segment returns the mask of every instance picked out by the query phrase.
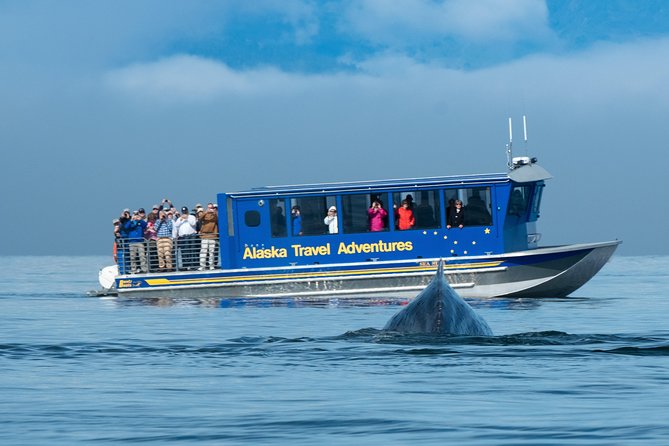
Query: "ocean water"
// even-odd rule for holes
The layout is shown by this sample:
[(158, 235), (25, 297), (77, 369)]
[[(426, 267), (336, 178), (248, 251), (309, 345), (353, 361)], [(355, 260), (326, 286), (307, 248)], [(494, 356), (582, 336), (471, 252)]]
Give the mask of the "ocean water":
[(616, 257), (587, 285), (566, 299), (505, 299), (469, 301), (497, 335), (491, 338), (411, 336), (388, 335), (379, 330), (400, 307), (391, 296), (367, 306), (334, 299), (315, 306), (288, 300), (279, 302), (154, 300), (133, 301), (87, 297), (86, 291), (97, 288), (97, 271), (108, 259), (95, 257), (0, 257), (0, 445), (69, 445), (78, 444), (345, 445), (469, 444), (492, 445), (669, 445), (669, 257)]

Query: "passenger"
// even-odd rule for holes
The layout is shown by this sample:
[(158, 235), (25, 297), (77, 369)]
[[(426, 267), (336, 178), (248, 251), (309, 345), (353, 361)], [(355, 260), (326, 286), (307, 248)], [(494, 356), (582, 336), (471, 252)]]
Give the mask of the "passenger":
[(396, 209), (395, 213), (395, 217), (397, 221), (397, 226), (399, 230), (405, 230), (412, 229), (415, 224), (415, 220), (414, 213), (410, 207), (410, 203), (408, 199), (404, 199), (406, 200), (402, 200), (400, 208)]
[[(154, 204), (152, 208), (152, 210), (149, 216), (152, 215), (154, 216), (154, 221), (157, 221), (159, 218), (159, 212), (161, 208), (163, 207), (156, 204)], [(147, 220), (148, 222), (148, 218), (147, 216)]]
[(174, 209), (174, 207), (169, 199), (165, 198), (161, 201), (161, 208), (165, 210)]
[(148, 249), (148, 260), (149, 270), (154, 271), (157, 267), (157, 237), (156, 233), (155, 224), (157, 217), (152, 211), (147, 217), (147, 225), (144, 232), (144, 236), (146, 245)]
[(125, 224), (131, 220), (130, 209), (125, 208), (122, 212), (119, 219), (119, 228), (118, 232), (119, 236), (117, 240), (117, 249), (119, 260), (118, 264), (119, 274), (127, 274), (129, 271), (129, 261), (128, 238), (128, 232), (125, 227)]
[(428, 192), (424, 191), (421, 191), (419, 204), (413, 208), (415, 220), (416, 222), (414, 228), (433, 228), (437, 226), (438, 217), (437, 219), (433, 208), (429, 203), (429, 199)]
[(303, 235), (302, 228), (302, 220), (300, 208), (297, 204), (291, 208), (292, 232), (292, 236), (299, 236)]
[(137, 212), (139, 213), (141, 219), (146, 221), (146, 213), (144, 209), (145, 208), (139, 208)]
[(207, 207), (207, 211), (201, 213), (200, 222), (201, 222), (200, 237), (200, 241), (201, 245), (199, 258), (200, 266), (199, 270), (204, 270), (207, 268), (212, 270), (216, 267), (218, 263), (215, 255), (218, 236), (218, 216), (211, 202)]
[(187, 207), (182, 207), (180, 215), (174, 224), (175, 229), (177, 233), (177, 243), (178, 257), (181, 256), (181, 269), (190, 270), (197, 268), (197, 255), (196, 251), (197, 247), (196, 243), (197, 233), (196, 229), (197, 223), (195, 216), (190, 215)]
[(278, 205), (274, 208), (272, 218), (273, 218), (272, 229), (272, 235), (275, 237), (286, 237), (286, 219), (283, 207)]
[(328, 213), (324, 219), (324, 224), (328, 226), (328, 234), (338, 234), (338, 223), (337, 210), (335, 206), (331, 206), (328, 210)]
[(128, 249), (131, 269), (130, 273), (145, 273), (148, 271), (144, 241), (144, 231), (147, 225), (146, 221), (142, 219), (139, 211), (134, 211), (132, 218), (125, 223), (124, 228), (126, 229), (128, 237)]
[(113, 232), (114, 236), (113, 251), (113, 258), (115, 263), (119, 264), (119, 239), (121, 238), (120, 229), (120, 219), (113, 219), (113, 228), (114, 226)]
[(463, 228), (465, 220), (464, 215), (465, 217), (465, 213), (462, 207), (462, 201), (457, 198), (454, 202), (454, 207), (451, 211), (448, 216), (447, 225), (447, 229), (454, 227)]
[(482, 225), (487, 225), (491, 224), (492, 220), (491, 214), (486, 207), (486, 204), (477, 193), (468, 198), (468, 203), (465, 209), (467, 214), (468, 224), (469, 226)]
[(410, 194), (408, 194), (405, 199), (407, 202), (410, 210), (414, 210), (414, 200), (412, 195)]
[(520, 190), (516, 189), (512, 193), (509, 204), (509, 209), (508, 214), (511, 215), (521, 216), (526, 208), (525, 203), (522, 194)]
[(446, 213), (447, 223), (450, 216), (451, 212), (455, 210), (455, 200), (457, 199), (452, 198), (448, 200), (448, 206), (446, 209)]
[(163, 209), (159, 213), (159, 218), (155, 225), (157, 240), (157, 247), (158, 267), (160, 272), (173, 271), (172, 254), (172, 249), (173, 245), (172, 238), (173, 224), (170, 213)]
[(385, 220), (388, 214), (386, 210), (383, 209), (382, 205), (379, 200), (374, 200), (371, 206), (368, 210), (369, 230), (373, 232), (383, 231), (385, 228)]

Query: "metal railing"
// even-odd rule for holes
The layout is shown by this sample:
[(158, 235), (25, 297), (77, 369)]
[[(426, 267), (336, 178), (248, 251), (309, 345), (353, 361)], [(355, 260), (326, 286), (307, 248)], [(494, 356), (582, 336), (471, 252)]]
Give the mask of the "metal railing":
[(218, 234), (207, 234), (205, 238), (198, 234), (175, 238), (167, 237), (155, 239), (147, 239), (141, 240), (116, 238), (116, 262), (120, 274), (138, 274), (183, 271), (200, 271), (217, 269), (220, 265), (219, 246)]

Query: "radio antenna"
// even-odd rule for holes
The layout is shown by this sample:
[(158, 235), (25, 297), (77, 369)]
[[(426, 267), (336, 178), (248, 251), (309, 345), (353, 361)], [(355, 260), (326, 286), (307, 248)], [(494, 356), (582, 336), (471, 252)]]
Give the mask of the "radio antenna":
[(510, 117), (508, 118), (509, 130), (509, 141), (507, 145), (507, 165), (509, 169), (513, 169), (513, 164), (512, 143), (513, 138), (512, 123), (512, 118)]
[(526, 115), (523, 115), (523, 119), (524, 137), (524, 141), (526, 145), (528, 141), (527, 130), (527, 126)]

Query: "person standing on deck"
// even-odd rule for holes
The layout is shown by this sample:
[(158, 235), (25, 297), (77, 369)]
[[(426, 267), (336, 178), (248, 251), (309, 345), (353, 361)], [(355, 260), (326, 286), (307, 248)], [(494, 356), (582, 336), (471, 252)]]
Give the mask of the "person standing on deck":
[(145, 247), (144, 234), (147, 224), (142, 218), (138, 211), (134, 211), (131, 219), (124, 224), (124, 228), (127, 232), (128, 239), (131, 273), (146, 273), (148, 270)]
[(218, 235), (218, 215), (214, 208), (212, 203), (208, 203), (207, 210), (200, 214), (200, 240), (201, 244), (200, 253), (200, 266), (199, 270), (205, 270), (206, 268), (213, 270), (218, 263), (215, 256), (216, 250), (216, 246)]
[(155, 224), (157, 239), (157, 251), (159, 271), (171, 271), (173, 267), (172, 260), (172, 249), (173, 245), (172, 240), (173, 223), (164, 209), (159, 212), (159, 219)]
[(177, 233), (177, 246), (181, 259), (181, 268), (188, 270), (196, 268), (197, 253), (195, 253), (195, 239), (197, 236), (197, 221), (194, 215), (190, 215), (187, 207), (182, 207), (180, 216), (176, 220), (174, 224), (175, 230)]

